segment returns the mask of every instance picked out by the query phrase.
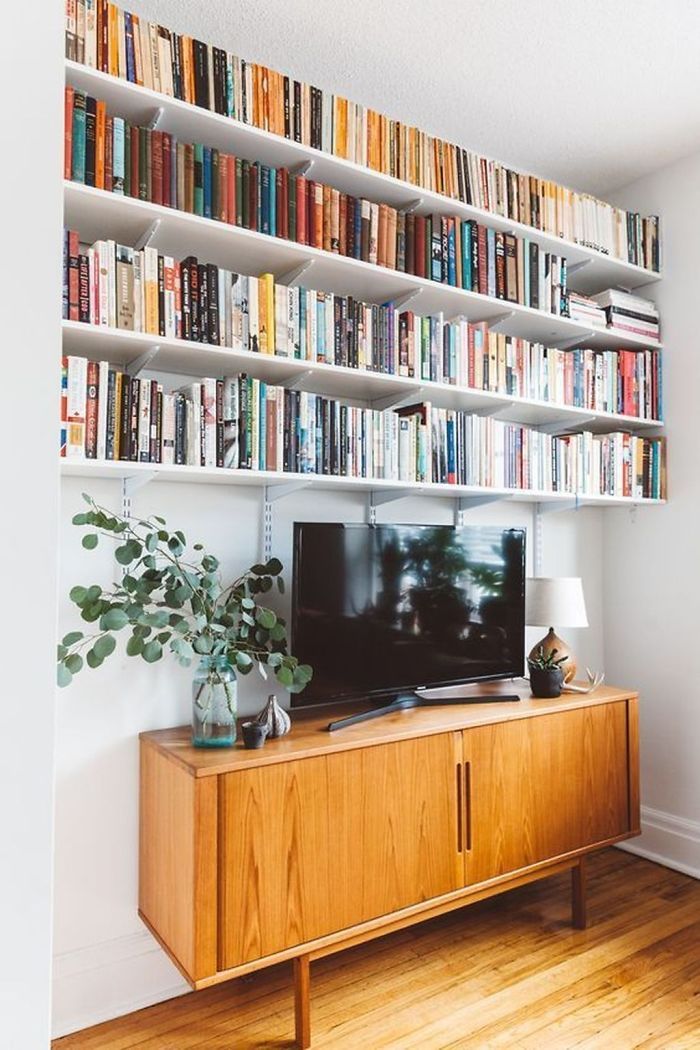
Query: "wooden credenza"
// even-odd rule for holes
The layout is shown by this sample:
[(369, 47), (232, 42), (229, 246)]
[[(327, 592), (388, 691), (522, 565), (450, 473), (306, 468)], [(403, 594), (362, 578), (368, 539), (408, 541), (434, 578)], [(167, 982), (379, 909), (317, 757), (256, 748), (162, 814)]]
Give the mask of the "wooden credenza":
[(349, 713), (346, 707), (297, 713), (290, 734), (257, 750), (198, 750), (190, 747), (188, 727), (144, 733), (141, 742), (140, 915), (193, 987), (202, 988), (287, 959), (294, 959), (297, 1043), (309, 1046), (309, 965), (312, 959), (564, 869), (573, 870), (573, 924), (585, 926), (585, 853), (639, 833), (637, 694), (605, 687), (590, 695), (509, 703), (407, 711), (330, 734), (324, 729), (330, 719)]

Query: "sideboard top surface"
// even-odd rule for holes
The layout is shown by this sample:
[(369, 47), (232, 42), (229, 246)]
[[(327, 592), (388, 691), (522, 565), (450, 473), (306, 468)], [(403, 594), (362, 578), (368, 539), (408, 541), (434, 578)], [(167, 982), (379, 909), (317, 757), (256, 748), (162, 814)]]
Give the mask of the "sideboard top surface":
[[(261, 750), (244, 749), (241, 741), (233, 748), (200, 749), (192, 747), (190, 727), (183, 726), (141, 733), (143, 745), (152, 746), (197, 777), (222, 774), (252, 767), (289, 761), (427, 735), (456, 731), (486, 724), (547, 714), (584, 707), (621, 701), (636, 697), (636, 692), (603, 685), (590, 694), (565, 694), (554, 700), (532, 699), (526, 683), (499, 682), (464, 688), (464, 696), (471, 690), (480, 694), (518, 693), (521, 697), (519, 702), (434, 707), (402, 711), (330, 733), (326, 728), (329, 721), (369, 709), (369, 705), (358, 701), (292, 711), (292, 728), (290, 734), (275, 740), (269, 740)], [(431, 690), (430, 697), (437, 698), (441, 695), (440, 690)]]

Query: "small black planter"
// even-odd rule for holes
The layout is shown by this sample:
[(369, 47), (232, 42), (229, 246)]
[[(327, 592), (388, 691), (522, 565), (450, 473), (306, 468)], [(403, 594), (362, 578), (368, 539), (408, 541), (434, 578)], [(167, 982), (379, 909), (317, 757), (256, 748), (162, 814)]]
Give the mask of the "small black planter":
[(529, 667), (529, 671), (532, 696), (536, 698), (555, 698), (561, 695), (563, 680), (563, 674), (560, 668), (545, 669)]

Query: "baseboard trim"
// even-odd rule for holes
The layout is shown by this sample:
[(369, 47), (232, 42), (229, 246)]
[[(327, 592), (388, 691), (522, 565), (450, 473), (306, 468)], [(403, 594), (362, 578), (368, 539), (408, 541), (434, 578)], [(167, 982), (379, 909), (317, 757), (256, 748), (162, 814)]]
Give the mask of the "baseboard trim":
[(673, 869), (700, 880), (700, 822), (693, 821), (649, 807), (643, 806), (641, 812), (642, 833), (640, 837), (618, 844), (618, 848)]
[(52, 1037), (57, 1038), (181, 995), (191, 990), (173, 965), (148, 932), (144, 931), (56, 955), (53, 968), (53, 1012)]

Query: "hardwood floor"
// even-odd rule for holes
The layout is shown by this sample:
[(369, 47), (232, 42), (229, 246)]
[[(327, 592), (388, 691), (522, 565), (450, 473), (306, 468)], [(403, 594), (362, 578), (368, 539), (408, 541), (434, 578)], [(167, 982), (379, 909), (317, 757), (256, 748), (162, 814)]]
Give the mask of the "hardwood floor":
[[(327, 1050), (524, 1050), (698, 1050), (700, 1046), (700, 882), (612, 848), (590, 858), (588, 930), (571, 929), (569, 873), (521, 888), (312, 964), (312, 1047)], [(280, 1050), (291, 1047), (294, 1030), (291, 966), (285, 965), (146, 1009), (53, 1042), (53, 1050)]]

